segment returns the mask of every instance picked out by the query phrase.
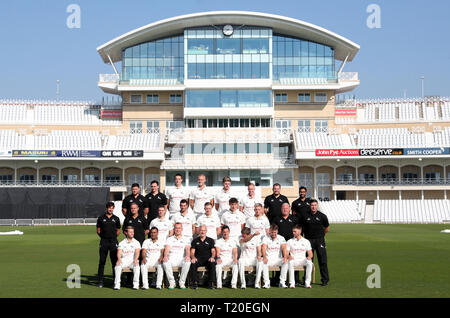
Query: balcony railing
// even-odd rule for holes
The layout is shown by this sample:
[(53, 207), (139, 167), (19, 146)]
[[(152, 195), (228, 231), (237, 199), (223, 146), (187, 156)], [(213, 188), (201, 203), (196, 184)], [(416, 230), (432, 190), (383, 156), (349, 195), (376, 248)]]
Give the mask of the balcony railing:
[(375, 186), (398, 185), (450, 185), (450, 180), (440, 179), (431, 179), (409, 178), (402, 179), (386, 179), (374, 180), (376, 179), (370, 180), (341, 180), (337, 179), (334, 183), (334, 185), (341, 185), (364, 186)]
[(358, 73), (359, 72), (341, 72), (339, 75), (339, 81), (357, 81), (359, 80)]
[(179, 129), (167, 130), (167, 137), (168, 143), (184, 143), (201, 141), (206, 143), (210, 142), (215, 143), (219, 142), (221, 143), (229, 141), (242, 142), (270, 142), (287, 143), (291, 142), (291, 136), (290, 129), (260, 128), (177, 128)]
[(97, 181), (83, 181), (79, 180), (75, 181), (59, 180), (46, 181), (38, 180), (0, 180), (0, 186), (6, 187), (7, 186), (42, 186), (46, 187), (50, 186), (61, 187), (79, 187), (83, 186), (96, 187), (100, 187), (123, 186), (127, 186), (124, 181), (113, 181), (109, 180)]
[(118, 83), (119, 81), (119, 76), (116, 74), (99, 74), (99, 82), (108, 83)]

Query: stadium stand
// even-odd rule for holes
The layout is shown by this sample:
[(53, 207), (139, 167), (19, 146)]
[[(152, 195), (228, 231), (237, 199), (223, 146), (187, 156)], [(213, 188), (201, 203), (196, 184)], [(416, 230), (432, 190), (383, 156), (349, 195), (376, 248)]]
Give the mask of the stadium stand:
[(334, 135), (322, 132), (320, 133), (311, 133), (297, 131), (296, 138), (299, 149), (305, 149), (328, 148), (347, 148), (345, 147), (353, 148), (356, 146), (353, 137), (347, 134)]
[(374, 207), (374, 220), (383, 223), (442, 223), (450, 221), (450, 204), (449, 200), (376, 200)]
[(0, 118), (0, 123), (7, 124), (25, 123), (38, 125), (47, 124), (70, 125), (104, 125), (109, 126), (122, 124), (122, 120), (102, 120), (100, 117), (100, 109), (96, 103), (91, 101), (69, 101), (47, 100), (0, 99), (0, 112), (2, 115)]
[(365, 218), (365, 214), (366, 200), (360, 200), (359, 201), (353, 200), (344, 200), (342, 201), (321, 201), (319, 204), (319, 210), (328, 216), (329, 222), (334, 223), (349, 223), (360, 222)]

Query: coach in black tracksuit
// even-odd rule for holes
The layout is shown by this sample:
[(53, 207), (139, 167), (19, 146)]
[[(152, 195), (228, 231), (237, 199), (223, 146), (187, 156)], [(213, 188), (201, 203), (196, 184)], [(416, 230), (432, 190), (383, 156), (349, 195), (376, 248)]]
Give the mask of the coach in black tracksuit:
[(292, 214), (296, 216), (299, 221), (303, 215), (305, 215), (311, 211), (310, 207), (310, 203), (311, 199), (306, 197), (307, 191), (306, 187), (302, 186), (299, 189), (299, 198), (292, 202), (291, 211), (292, 209)]
[(327, 216), (319, 211), (318, 210), (318, 204), (317, 200), (312, 199), (310, 202), (311, 212), (306, 214), (301, 218), (300, 223), (303, 229), (303, 233), (305, 238), (309, 240), (313, 249), (314, 257), (317, 255), (321, 276), (322, 286), (327, 286), (329, 279), (327, 264), (327, 258), (325, 240), (325, 235), (329, 230), (329, 224)]
[(114, 276), (114, 268), (116, 264), (117, 260), (117, 250), (118, 244), (117, 237), (120, 233), (120, 220), (117, 216), (113, 215), (114, 207), (114, 203), (109, 201), (106, 205), (107, 212), (99, 217), (97, 220), (97, 233), (101, 239), (99, 249), (99, 254), (100, 258), (98, 268), (98, 287), (103, 287), (104, 269), (108, 252), (110, 253), (110, 258), (112, 266), (112, 272)]

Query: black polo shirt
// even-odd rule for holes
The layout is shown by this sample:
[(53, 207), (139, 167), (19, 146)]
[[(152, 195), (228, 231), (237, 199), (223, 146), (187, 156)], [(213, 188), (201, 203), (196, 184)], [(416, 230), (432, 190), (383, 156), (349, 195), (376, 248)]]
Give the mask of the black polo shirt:
[(302, 235), (307, 239), (315, 239), (324, 238), (325, 234), (324, 229), (329, 226), (329, 224), (327, 216), (318, 210), (314, 215), (312, 212), (310, 212), (304, 215), (299, 222), (302, 227), (303, 231)]
[(213, 239), (207, 236), (203, 242), (200, 237), (196, 237), (191, 243), (191, 248), (195, 248), (195, 251), (194, 255), (197, 259), (206, 260), (212, 257), (212, 253), (211, 249), (215, 247), (215, 243)]
[(106, 213), (98, 217), (96, 227), (101, 229), (100, 230), (100, 237), (103, 239), (117, 239), (117, 229), (120, 229), (120, 220), (117, 216), (113, 215), (109, 218)]
[(167, 198), (164, 193), (159, 192), (155, 195), (154, 195), (150, 192), (145, 196), (147, 207), (149, 208), (149, 212), (147, 216), (147, 219), (150, 223), (153, 219), (158, 217), (158, 207), (161, 205), (166, 205), (167, 203)]
[(288, 203), (289, 205), (289, 202), (286, 196), (279, 194), (278, 198), (273, 195), (275, 194), (270, 194), (272, 195), (267, 196), (264, 201), (264, 208), (268, 208), (268, 212), (267, 216), (271, 224), (275, 218), (281, 217), (281, 207), (283, 203)]
[(128, 226), (132, 226), (134, 229), (134, 238), (142, 244), (145, 239), (145, 231), (149, 229), (149, 225), (147, 221), (144, 217), (139, 215), (135, 219), (131, 216), (125, 218), (122, 229), (124, 231)]
[(294, 226), (298, 224), (298, 220), (296, 216), (292, 215), (289, 215), (286, 219), (281, 216), (282, 217), (279, 217), (275, 218), (273, 223), (277, 225), (278, 227), (278, 234), (284, 237), (286, 241), (292, 238), (293, 238), (293, 234), (292, 230)]
[(306, 198), (303, 201), (299, 198), (292, 202), (292, 204), (291, 209), (293, 214), (295, 214), (299, 219), (302, 215), (306, 215), (308, 212), (312, 211), (310, 209), (310, 198)]
[(140, 194), (136, 197), (134, 197), (132, 193), (124, 198), (122, 204), (122, 208), (123, 208), (127, 209), (127, 213), (126, 217), (131, 216), (131, 211), (130, 207), (132, 203), (136, 203), (139, 207), (139, 215), (144, 215), (144, 208), (147, 206), (145, 197)]

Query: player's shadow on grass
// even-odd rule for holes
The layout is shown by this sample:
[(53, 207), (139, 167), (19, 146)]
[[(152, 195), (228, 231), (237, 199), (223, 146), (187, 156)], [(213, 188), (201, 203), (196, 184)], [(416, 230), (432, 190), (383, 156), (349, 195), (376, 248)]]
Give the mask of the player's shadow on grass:
[[(84, 285), (92, 286), (96, 286), (98, 282), (98, 276), (96, 275), (80, 275), (80, 283)], [(113, 288), (114, 284), (114, 280), (112, 275), (105, 275), (103, 281), (104, 288), (105, 287), (109, 287)], [(69, 280), (66, 278), (62, 280), (66, 282)]]

